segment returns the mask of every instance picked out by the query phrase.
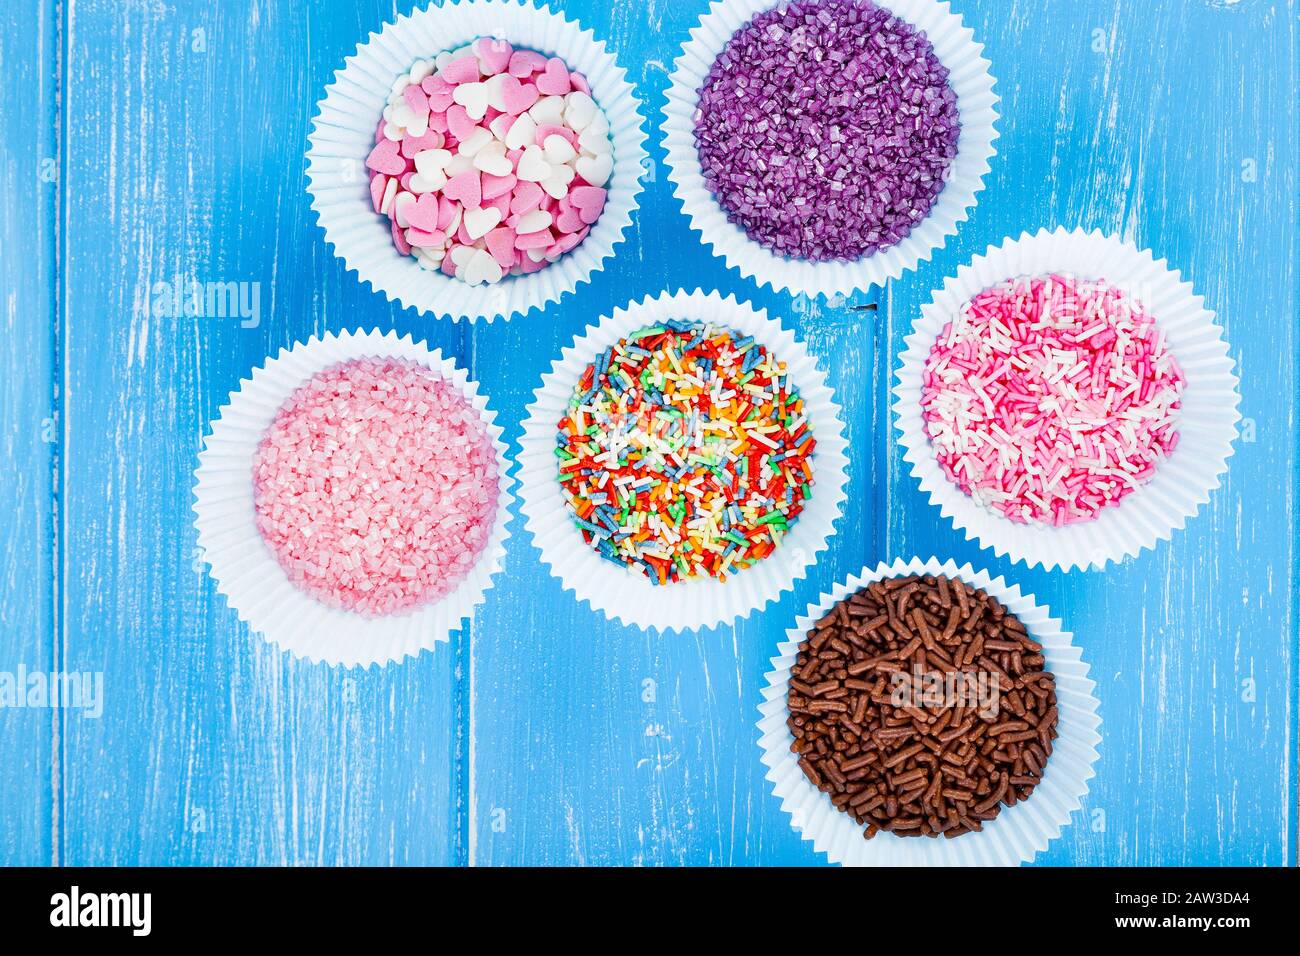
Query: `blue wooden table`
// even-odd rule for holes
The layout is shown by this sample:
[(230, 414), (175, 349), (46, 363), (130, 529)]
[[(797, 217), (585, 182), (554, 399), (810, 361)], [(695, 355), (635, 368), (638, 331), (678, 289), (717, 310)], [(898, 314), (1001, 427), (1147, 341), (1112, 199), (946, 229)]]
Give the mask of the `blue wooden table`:
[[(872, 294), (824, 302), (759, 291), (706, 252), (670, 195), (656, 123), (673, 58), (707, 0), (555, 0), (611, 44), (647, 104), (654, 166), (628, 241), (592, 283), (539, 316), (475, 326), (422, 319), (362, 287), (326, 249), (306, 196), (303, 155), (313, 106), (345, 55), (409, 1), (16, 0), (0, 8), (0, 287), (3, 468), (0, 472), (0, 670), (103, 672), (103, 716), (48, 709), (0, 709), (0, 864), (815, 864), (823, 861), (792, 831), (763, 778), (755, 732), (761, 677), (787, 625), (823, 589), (869, 562), (919, 554), (970, 560), (1032, 591), (1073, 629), (1097, 680), (1104, 734), (1097, 774), (1080, 813), (1039, 862), (1054, 864), (1294, 864), (1296, 821), (1296, 339), (1297, 5), (1283, 0), (957, 0), (987, 52), (1002, 96), (999, 151), (973, 217), (932, 261)], [(505, 571), (470, 631), (402, 666), (346, 672), (287, 658), (239, 623), (197, 562), (190, 484), (203, 434), (228, 393), (270, 352), (333, 328), (397, 328), (457, 356), (484, 386), (512, 442), (541, 373), (578, 331), (617, 305), (670, 287), (739, 293), (793, 323), (829, 372), (854, 446), (848, 505), (830, 549), (792, 595), (743, 624), (687, 636), (653, 636), (611, 624), (561, 591), (515, 518)], [(922, 499), (892, 439), (888, 394), (893, 359), (928, 293), (972, 254), (1027, 228), (1062, 225), (1108, 230), (1168, 257), (1219, 315), (1241, 376), (1243, 431), (1222, 489), (1174, 541), (1101, 573), (1061, 575), (1008, 564), (966, 542)], [(152, 287), (177, 278), (260, 283), (260, 321), (156, 316), (148, 306)]]

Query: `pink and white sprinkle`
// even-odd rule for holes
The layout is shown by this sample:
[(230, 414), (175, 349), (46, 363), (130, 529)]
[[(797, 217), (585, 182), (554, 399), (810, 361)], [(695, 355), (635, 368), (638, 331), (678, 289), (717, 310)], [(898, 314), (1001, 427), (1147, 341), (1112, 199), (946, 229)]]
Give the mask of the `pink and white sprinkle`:
[(1185, 379), (1155, 320), (1127, 292), (1106, 283), (1053, 274), (1005, 281), (978, 293), (944, 329), (926, 359), (921, 398), (925, 431), (948, 478), (983, 505), (1016, 522), (1062, 525), (1091, 520), (1151, 479), (1158, 465), (1177, 448), (1179, 411)]
[(614, 164), (609, 119), (593, 99), (584, 75), (570, 70), (562, 59), (515, 47), (500, 39), (480, 38), (464, 47), (417, 62), (394, 82), (367, 161), (373, 209), (388, 218), (393, 242), (400, 254), (413, 256), (424, 269), (439, 271), (473, 285), (498, 283), (505, 277), (539, 271), (582, 244), (604, 209)]
[(436, 372), (407, 359), (364, 358), (344, 362), (321, 371), (293, 392), (278, 412), (256, 451), (253, 476), (258, 530), (293, 583), (323, 603), (373, 617), (411, 610), (448, 594), (466, 577), (486, 544), (495, 519), (498, 497), (498, 469), (493, 445), (481, 416), (458, 388)]

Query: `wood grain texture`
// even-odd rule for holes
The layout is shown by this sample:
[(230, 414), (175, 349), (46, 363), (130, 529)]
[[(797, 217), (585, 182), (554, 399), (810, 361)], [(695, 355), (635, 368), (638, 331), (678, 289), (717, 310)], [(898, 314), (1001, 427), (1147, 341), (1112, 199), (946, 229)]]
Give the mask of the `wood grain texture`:
[[(1081, 817), (1049, 850), (1042, 862), (1127, 865), (1276, 864), (1294, 861), (1296, 628), (1292, 584), (1278, 573), (1294, 567), (1294, 528), (1295, 230), (1295, 9), (1283, 3), (1052, 4), (1047, 31), (1040, 3), (965, 5), (995, 69), (1003, 99), (1000, 150), (984, 199), (955, 245), (889, 292), (892, 355), (930, 292), (961, 263), (1007, 236), (1043, 226), (1101, 228), (1167, 258), (1219, 316), (1242, 382), (1244, 428), (1222, 488), (1174, 540), (1105, 572), (1064, 575), (1010, 565), (964, 541), (928, 504), (894, 446), (890, 446), (889, 556), (932, 552), (968, 559), (1005, 575), (1047, 602), (1077, 636), (1097, 682), (1103, 722), (1101, 760)], [(1259, 79), (1276, 69), (1279, 82)]]
[[(0, 500), (0, 589), (0, 672), (16, 676), (20, 668), (45, 674), (55, 667), (53, 510), (57, 438), (55, 332), (56, 237), (54, 232), (58, 187), (56, 128), (57, 108), (57, 33), (53, 12), (19, 3), (0, 9), (0, 59), (6, 80), (0, 87), (0, 308)], [(40, 865), (51, 863), (58, 715), (50, 710), (0, 709), (0, 862)]]
[[(1031, 590), (1073, 629), (1100, 686), (1103, 754), (1083, 811), (1038, 862), (1059, 864), (1284, 863), (1295, 862), (1295, 497), (1297, 6), (1285, 1), (959, 0), (957, 7), (986, 45), (1002, 100), (998, 155), (972, 218), (930, 263), (873, 293), (819, 303), (759, 289), (716, 260), (687, 226), (665, 176), (658, 121), (671, 62), (707, 0), (555, 0), (609, 43), (641, 94), (654, 159), (629, 238), (592, 282), (539, 316), (476, 327), (419, 319), (357, 283), (324, 244), (306, 200), (303, 156), (313, 103), (359, 41), (413, 3), (127, 0), (25, 1), (0, 18), (6, 87), (1, 93), (5, 321), (4, 452), (22, 466), (0, 476), (21, 507), (3, 546), (7, 593), (51, 594), (30, 556), (51, 556), (49, 448), (32, 439), (55, 385), (62, 389), (60, 567), (62, 618), (56, 631), (48, 600), (0, 607), (0, 658), (105, 672), (104, 717), (0, 711), (0, 862), (101, 863), (815, 864), (823, 861), (792, 830), (762, 776), (755, 725), (761, 680), (783, 631), (818, 593), (868, 563), (915, 554), (968, 559)], [(230, 392), (267, 354), (330, 328), (397, 328), (455, 355), (481, 383), (513, 444), (531, 394), (563, 345), (612, 308), (670, 288), (733, 292), (791, 323), (827, 371), (853, 444), (848, 502), (830, 549), (791, 594), (741, 624), (688, 636), (652, 636), (614, 625), (560, 589), (515, 516), (504, 572), (470, 632), (404, 666), (346, 673), (283, 656), (238, 621), (197, 565), (189, 489), (203, 433)], [(1247, 426), (1222, 489), (1174, 541), (1101, 574), (1050, 574), (997, 560), (961, 539), (919, 493), (894, 445), (889, 406), (893, 359), (928, 293), (963, 262), (1009, 235), (1056, 224), (1111, 230), (1170, 259), (1220, 316), (1239, 366)], [(260, 284), (260, 323), (244, 329), (237, 318), (154, 315), (153, 289), (176, 278)], [(33, 234), (8, 197), (33, 190), (31, 162), (54, 145), (23, 122), (33, 114), (56, 118), (65, 131), (60, 256), (53, 256), (54, 207)], [(63, 317), (43, 350), (20, 346), (33, 315)], [(57, 104), (50, 52), (68, 51)]]
[[(68, 863), (443, 863), (455, 860), (458, 832), (453, 786), (458, 743), (453, 655), (428, 653), (404, 667), (345, 672), (288, 659), (240, 624), (197, 565), (191, 509), (192, 474), (203, 433), (228, 394), (269, 353), (332, 327), (394, 326), (397, 312), (346, 275), (320, 239), (306, 198), (303, 160), (310, 109), (329, 75), (385, 10), (338, 6), (327, 17), (298, 15), (283, 4), (174, 5), (93, 0), (72, 5), (66, 26), (70, 51), (68, 196), (84, 197), (68, 256), (65, 558), (67, 659), (71, 667), (105, 671), (107, 708), (101, 721), (70, 721), (64, 746), (62, 851)], [(244, 329), (236, 318), (152, 316), (152, 290), (174, 278), (260, 283), (261, 323)], [(461, 349), (461, 329), (418, 324), (421, 336), (454, 353)]]

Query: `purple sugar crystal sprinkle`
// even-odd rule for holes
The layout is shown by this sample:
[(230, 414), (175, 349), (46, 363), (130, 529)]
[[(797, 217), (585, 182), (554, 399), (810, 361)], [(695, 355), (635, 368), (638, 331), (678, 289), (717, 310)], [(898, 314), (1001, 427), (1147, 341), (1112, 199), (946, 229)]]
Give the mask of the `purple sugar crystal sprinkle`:
[(761, 13), (733, 35), (712, 66), (701, 92), (694, 133), (705, 182), (728, 216), (755, 241), (779, 255), (813, 261), (856, 260), (898, 243), (927, 215), (942, 189), (956, 151), (960, 128), (956, 95), (947, 81), (949, 75), (923, 33), (868, 0), (800, 0)]

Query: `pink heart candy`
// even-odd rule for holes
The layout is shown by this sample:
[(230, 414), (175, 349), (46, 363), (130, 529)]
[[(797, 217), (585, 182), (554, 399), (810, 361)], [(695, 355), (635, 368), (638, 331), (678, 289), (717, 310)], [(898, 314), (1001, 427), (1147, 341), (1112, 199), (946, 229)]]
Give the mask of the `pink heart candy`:
[(401, 255), (405, 256), (411, 254), (411, 247), (405, 236), (404, 231), (397, 223), (395, 218), (390, 221), (390, 225), (394, 243), (395, 246)]
[(428, 232), (414, 227), (406, 230), (405, 236), (412, 247), (423, 248), (442, 248), (447, 240), (444, 232)]
[(480, 62), (484, 75), (494, 75), (506, 71), (513, 54), (513, 49), (510, 44), (505, 41), (497, 39), (479, 38), (474, 45), (474, 50)]
[(541, 96), (537, 87), (531, 83), (522, 83), (513, 76), (507, 76), (501, 82), (501, 95), (505, 108), (505, 112), (514, 116), (518, 116), (533, 106)]
[(370, 191), (373, 209), (377, 213), (381, 212), (382, 199), (387, 186), (388, 177), (382, 174), (376, 174), (371, 178), (370, 185)]
[(415, 172), (409, 171), (401, 175), (399, 182), (402, 189), (409, 192), (410, 191), (410, 180), (414, 173)]
[(437, 228), (440, 231), (447, 231), (457, 214), (462, 208), (459, 203), (454, 202), (443, 195), (439, 198)]
[(443, 188), (442, 193), (449, 199), (461, 202), (465, 207), (470, 209), (480, 207), (482, 200), (482, 188), (479, 170), (471, 170), (452, 177)]
[(512, 55), (509, 62), (508, 71), (512, 76), (523, 79), (530, 76), (534, 73), (544, 69), (547, 61), (545, 57), (533, 51), (525, 50), (516, 50)]
[(455, 277), (456, 273), (456, 267), (449, 250), (440, 264), (440, 270), (446, 275), (450, 277)]
[(528, 255), (522, 255), (517, 264), (522, 274), (530, 274), (539, 271), (549, 264), (544, 259), (540, 262), (534, 262)]
[(575, 233), (583, 227), (583, 222), (579, 213), (576, 209), (569, 208), (563, 210), (555, 219), (555, 225), (558, 230), (563, 233), (570, 234)]
[(530, 182), (520, 182), (514, 192), (510, 208), (511, 213), (515, 215), (522, 215), (537, 208), (545, 194), (538, 184)]
[(463, 218), (458, 227), (456, 234), (456, 241), (462, 245), (471, 246), (476, 242), (470, 235)]
[(404, 157), (412, 160), (419, 151), (442, 148), (446, 140), (441, 132), (430, 129), (424, 136), (416, 137), (408, 135), (401, 140), (401, 152)]
[(544, 146), (546, 138), (552, 135), (558, 135), (565, 139), (574, 147), (575, 151), (579, 151), (578, 135), (570, 128), (565, 126), (545, 124), (537, 127), (535, 140), (537, 146)]
[(402, 93), (408, 107), (418, 116), (429, 112), (430, 106), (428, 97), (419, 85), (412, 84), (407, 86)]
[(548, 248), (556, 241), (549, 228), (537, 232), (518, 235), (515, 241), (515, 249), (526, 250), (532, 248)]
[(509, 271), (519, 259), (515, 247), (515, 234), (510, 228), (499, 226), (489, 231), (485, 238), (485, 243), (488, 250), (504, 271)]
[(449, 131), (447, 115), (445, 111), (437, 110), (431, 110), (428, 121), (428, 127), (430, 131), (434, 131), (445, 134)]
[(497, 209), (501, 214), (503, 220), (509, 216), (511, 198), (509, 194), (503, 194), (490, 201), (484, 198), (484, 208), (492, 207)]
[(426, 94), (431, 96), (437, 94), (446, 94), (450, 95), (453, 91), (453, 87), (437, 74), (431, 74), (422, 81), (420, 85)]
[(581, 240), (577, 234), (567, 234), (559, 237), (555, 244), (547, 249), (546, 254), (548, 259), (554, 259), (576, 247)]
[(372, 170), (393, 175), (399, 175), (407, 170), (406, 160), (400, 155), (399, 144), (395, 141), (384, 138), (377, 143), (368, 156), (365, 165)]
[(569, 72), (563, 61), (557, 57), (552, 57), (547, 61), (545, 71), (535, 79), (537, 88), (543, 95), (555, 95), (562, 96), (568, 94), (572, 89)]
[(589, 186), (581, 186), (573, 189), (569, 194), (568, 198), (573, 208), (578, 211), (584, 223), (589, 225), (595, 222), (601, 213), (606, 200), (607, 192), (604, 188)]
[(570, 80), (574, 89), (591, 97), (591, 89), (584, 75), (573, 71), (570, 75)]
[(474, 120), (470, 118), (465, 107), (454, 103), (447, 111), (448, 131), (459, 141), (465, 141), (474, 133), (478, 125)]
[(510, 192), (518, 182), (514, 175), (500, 176), (484, 173), (482, 177), (481, 195), (484, 201), (495, 199)]
[(436, 93), (428, 96), (428, 101), (430, 112), (445, 113), (450, 108), (454, 101), (453, 93)]
[(409, 227), (432, 234), (439, 230), (439, 203), (437, 195), (433, 193), (423, 193), (414, 204), (408, 204), (405, 211), (405, 217)]
[(467, 55), (451, 62), (438, 73), (448, 84), (455, 85), (463, 83), (476, 82), (480, 80), (480, 71), (478, 58), (472, 55)]

